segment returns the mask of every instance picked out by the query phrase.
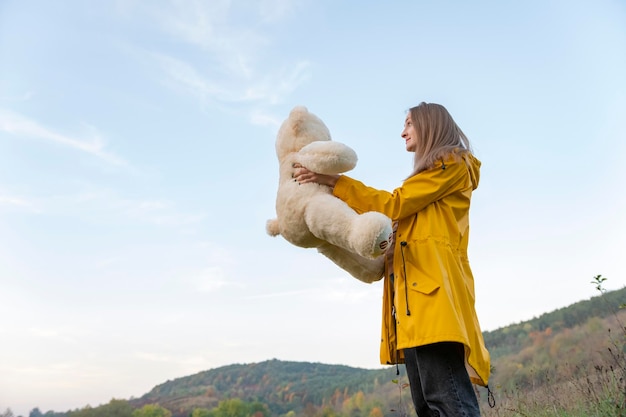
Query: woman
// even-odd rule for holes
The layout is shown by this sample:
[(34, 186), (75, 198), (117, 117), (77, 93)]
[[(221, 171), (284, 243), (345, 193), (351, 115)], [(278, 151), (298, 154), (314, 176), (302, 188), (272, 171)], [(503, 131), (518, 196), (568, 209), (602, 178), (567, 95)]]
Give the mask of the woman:
[(333, 193), (358, 212), (379, 211), (394, 220), (394, 236), (386, 253), (387, 259), (384, 277), (383, 318), (381, 346), (381, 364), (405, 363), (417, 416), (481, 416), (472, 383), (487, 386), (490, 370), (490, 359), (484, 343), (475, 309), (474, 282), (467, 255), (469, 232), (469, 211), (472, 192), (478, 186), (480, 163), (473, 155), (467, 138), (444, 107), (434, 103), (422, 103), (408, 111), (402, 133), (407, 151), (415, 153), (413, 172), (400, 187), (391, 192), (375, 189), (345, 175), (321, 175), (296, 164), (293, 178), (300, 183), (316, 182), (333, 188)]

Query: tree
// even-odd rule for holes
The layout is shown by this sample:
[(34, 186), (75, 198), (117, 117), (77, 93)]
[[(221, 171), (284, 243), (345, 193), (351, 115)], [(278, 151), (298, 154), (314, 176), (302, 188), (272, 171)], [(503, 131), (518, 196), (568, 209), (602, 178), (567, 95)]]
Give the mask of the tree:
[(266, 404), (259, 402), (254, 402), (250, 403), (248, 408), (249, 408), (248, 412), (249, 416), (254, 417), (269, 417), (270, 413), (268, 408)]
[[(133, 408), (127, 400), (115, 399), (111, 399), (110, 403), (93, 408), (88, 405), (79, 410), (72, 411), (67, 414), (68, 417), (132, 417), (133, 413)], [(54, 415), (58, 417), (58, 413)], [(47, 417), (45, 414), (43, 417)]]
[(0, 417), (14, 417), (14, 415), (11, 409), (9, 408), (7, 408), (1, 415), (0, 413)]
[(210, 410), (201, 408), (195, 408), (191, 414), (191, 417), (211, 417), (211, 413)]
[(382, 411), (380, 407), (374, 407), (370, 412), (369, 417), (382, 417), (384, 416)]
[(30, 413), (29, 412), (29, 417), (43, 417), (43, 414), (38, 407), (34, 407), (36, 408), (32, 409)]
[(235, 398), (226, 400), (220, 402), (217, 408), (213, 410), (216, 413), (212, 414), (216, 417), (248, 417), (248, 407), (241, 399)]
[(133, 414), (133, 409), (129, 402), (125, 400), (112, 399), (107, 405), (99, 407), (95, 410), (98, 410), (97, 417), (131, 417)]
[(141, 408), (136, 410), (132, 412), (132, 417), (171, 417), (172, 413), (168, 410), (162, 407), (157, 404), (147, 404)]

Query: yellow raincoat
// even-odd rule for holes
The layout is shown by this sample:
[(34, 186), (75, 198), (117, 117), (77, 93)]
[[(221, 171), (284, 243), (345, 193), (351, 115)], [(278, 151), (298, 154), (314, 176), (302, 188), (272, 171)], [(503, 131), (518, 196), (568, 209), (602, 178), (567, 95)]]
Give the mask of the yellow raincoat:
[(393, 255), (393, 271), (385, 271), (381, 349), (381, 364), (403, 363), (402, 349), (440, 342), (459, 342), (465, 346), (466, 367), (473, 383), (487, 386), (490, 370), (490, 358), (485, 346), (475, 309), (474, 281), (467, 255), (469, 232), (469, 210), (472, 191), (478, 186), (480, 163), (473, 155), (466, 153), (458, 157), (452, 155), (437, 163), (435, 167), (412, 176), (391, 193), (365, 186), (362, 182), (341, 175), (332, 192), (358, 212), (378, 211), (398, 222)]

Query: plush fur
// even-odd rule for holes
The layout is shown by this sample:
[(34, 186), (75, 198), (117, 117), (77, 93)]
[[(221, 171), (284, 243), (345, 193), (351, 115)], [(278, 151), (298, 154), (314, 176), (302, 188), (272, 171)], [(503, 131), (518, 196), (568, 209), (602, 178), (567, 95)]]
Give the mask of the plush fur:
[(358, 214), (345, 203), (332, 195), (332, 190), (327, 186), (310, 183), (301, 185), (293, 180), (294, 164), (298, 163), (312, 171), (325, 174), (338, 174), (353, 169), (357, 161), (356, 153), (346, 145), (332, 140), (329, 130), (321, 120), (302, 106), (297, 106), (291, 112), (278, 131), (276, 142), (276, 151), (279, 163), (279, 184), (276, 202), (277, 218), (267, 221), (267, 233), (272, 236), (282, 235), (287, 241), (299, 247), (314, 248), (359, 280), (366, 282), (372, 282), (382, 278), (384, 261), (382, 243), (388, 240), (392, 232), (390, 219), (381, 213), (373, 212)]

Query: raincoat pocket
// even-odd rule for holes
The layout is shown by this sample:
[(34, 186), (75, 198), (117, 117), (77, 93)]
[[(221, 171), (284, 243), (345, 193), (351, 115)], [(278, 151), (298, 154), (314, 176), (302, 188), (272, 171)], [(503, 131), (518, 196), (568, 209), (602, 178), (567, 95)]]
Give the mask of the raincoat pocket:
[(433, 279), (427, 276), (422, 275), (416, 278), (408, 280), (410, 281), (408, 286), (411, 290), (419, 292), (426, 295), (430, 295), (440, 288), (440, 283)]
[[(437, 276), (433, 276), (432, 266), (437, 265), (439, 271), (442, 267), (437, 249), (433, 242), (429, 240), (415, 241), (412, 243), (402, 245), (402, 258), (403, 276), (407, 278), (405, 282), (407, 289), (427, 295), (434, 293), (441, 285), (441, 280), (436, 280)], [(404, 251), (404, 247), (410, 247), (411, 250)]]
[(436, 292), (443, 284), (444, 279), (443, 275), (447, 274), (447, 263), (446, 252), (449, 251), (447, 243), (443, 240), (439, 242), (434, 239), (417, 239), (405, 246), (411, 247), (412, 250), (403, 253), (406, 261), (404, 273), (404, 276), (408, 277), (407, 286), (409, 290), (418, 292), (425, 295), (430, 295)]

